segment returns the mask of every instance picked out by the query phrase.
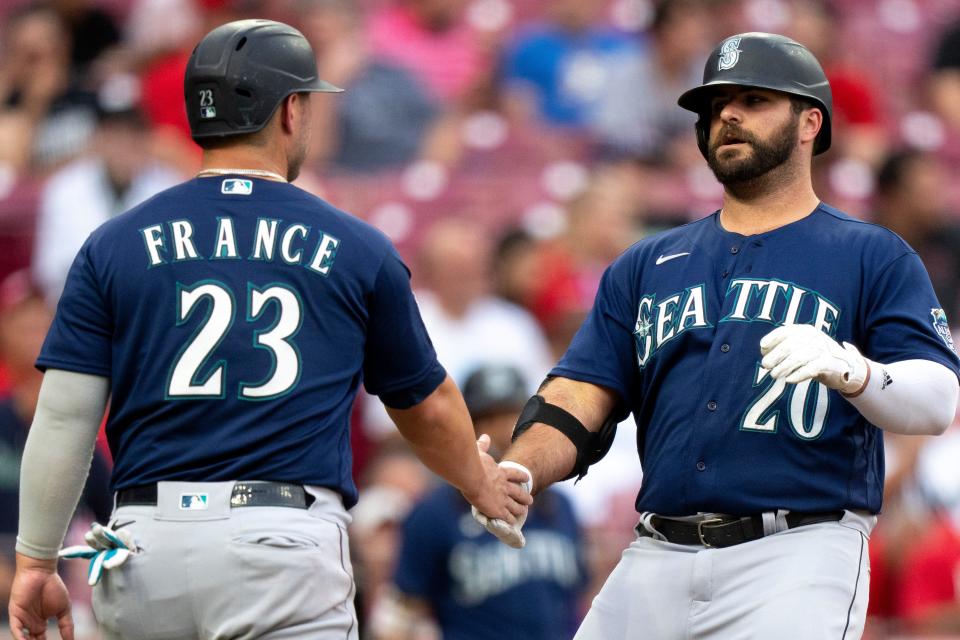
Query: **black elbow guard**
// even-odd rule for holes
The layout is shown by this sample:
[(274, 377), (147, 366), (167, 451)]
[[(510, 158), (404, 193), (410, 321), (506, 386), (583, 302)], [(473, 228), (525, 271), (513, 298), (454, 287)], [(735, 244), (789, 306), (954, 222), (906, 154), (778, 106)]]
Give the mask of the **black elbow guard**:
[(535, 395), (529, 399), (521, 412), (513, 433), (513, 442), (535, 423), (543, 423), (560, 431), (573, 443), (577, 451), (577, 457), (572, 471), (563, 480), (576, 477), (578, 481), (587, 474), (589, 466), (597, 462), (605, 456), (611, 447), (616, 432), (617, 422), (612, 416), (607, 419), (597, 433), (591, 432), (574, 416), (559, 406), (547, 403), (541, 395)]

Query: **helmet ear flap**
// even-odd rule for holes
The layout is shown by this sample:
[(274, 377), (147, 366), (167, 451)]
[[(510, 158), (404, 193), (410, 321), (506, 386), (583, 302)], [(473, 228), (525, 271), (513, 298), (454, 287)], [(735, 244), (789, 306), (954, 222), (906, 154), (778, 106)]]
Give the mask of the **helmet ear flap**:
[(710, 123), (708, 118), (703, 115), (700, 115), (695, 125), (697, 144), (704, 158), (708, 158), (709, 142), (709, 129)]

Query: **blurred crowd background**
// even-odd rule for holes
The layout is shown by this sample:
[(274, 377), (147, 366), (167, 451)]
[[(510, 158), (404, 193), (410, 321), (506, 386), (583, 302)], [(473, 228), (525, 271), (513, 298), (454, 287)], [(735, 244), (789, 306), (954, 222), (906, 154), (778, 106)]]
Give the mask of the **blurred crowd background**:
[[(0, 543), (0, 619), (4, 628), (16, 528), (19, 461), (41, 380), (33, 365), (73, 256), (92, 228), (199, 170), (200, 150), (191, 142), (183, 105), (182, 71), (193, 45), (212, 27), (234, 19), (264, 17), (294, 24), (312, 41), (322, 78), (345, 88), (345, 94), (313, 96), (314, 141), (299, 185), (385, 231), (410, 264), (421, 309), (443, 363), (462, 387), (476, 421), (492, 431), (511, 420), (567, 345), (591, 303), (603, 267), (644, 235), (706, 215), (719, 206), (721, 191), (694, 144), (693, 115), (675, 106), (680, 92), (698, 83), (706, 55), (722, 37), (749, 30), (778, 31), (805, 43), (824, 64), (834, 92), (833, 149), (815, 160), (816, 189), (826, 202), (895, 230), (921, 254), (950, 321), (960, 319), (960, 0), (50, 0), (0, 0)], [(465, 523), (447, 534), (429, 519), (448, 508), (455, 514), (467, 511), (403, 446), (378, 402), (364, 396), (356, 405), (352, 433), (361, 501), (353, 511), (352, 543), (363, 638), (438, 638), (459, 609), (563, 620), (561, 625), (515, 637), (567, 638), (634, 533), (633, 500), (641, 480), (633, 423), (621, 424), (614, 450), (578, 484), (559, 485), (539, 516), (556, 535), (523, 555), (503, 547), (494, 565), (466, 549), (478, 539)], [(937, 439), (887, 437), (887, 480), (884, 512), (871, 543), (871, 602), (866, 638), (960, 637), (960, 426)], [(105, 521), (110, 510), (108, 450), (100, 448), (70, 539), (76, 539), (94, 518)], [(64, 567), (75, 596), (79, 638), (97, 639), (82, 566)], [(404, 635), (398, 622), (413, 600), (434, 617)], [(510, 609), (509, 596), (518, 587), (542, 594), (543, 608)], [(485, 582), (467, 584), (486, 569)]]

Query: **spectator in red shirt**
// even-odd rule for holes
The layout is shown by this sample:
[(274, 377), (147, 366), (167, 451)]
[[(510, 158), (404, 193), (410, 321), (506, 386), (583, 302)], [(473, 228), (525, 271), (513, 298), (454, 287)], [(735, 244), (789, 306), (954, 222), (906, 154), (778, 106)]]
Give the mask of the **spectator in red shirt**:
[(830, 83), (833, 99), (834, 131), (842, 132), (841, 138), (834, 138), (832, 155), (837, 158), (846, 157), (862, 161), (874, 167), (878, 166), (886, 152), (889, 137), (885, 132), (880, 114), (878, 93), (865, 79), (864, 68), (840, 56), (838, 46), (842, 44), (842, 36), (837, 27), (843, 22), (836, 8), (821, 0), (794, 0), (790, 6), (791, 21), (785, 30), (785, 34), (808, 47), (821, 62)]
[(960, 470), (955, 463), (960, 453), (960, 431), (955, 429), (936, 441), (931, 441), (921, 453), (918, 469), (919, 484), (925, 495), (939, 507), (939, 512), (924, 534), (915, 540), (904, 563), (897, 600), (898, 611), (903, 618), (908, 632), (957, 637), (960, 633)]
[(900, 589), (899, 604), (900, 611), (910, 629), (915, 632), (960, 634), (960, 592), (957, 587), (960, 580), (960, 523), (955, 522), (948, 516), (941, 516), (925, 536), (915, 542), (914, 552), (910, 554)]
[(562, 235), (544, 244), (538, 254), (536, 273), (540, 274), (537, 287), (531, 292), (530, 309), (543, 327), (554, 353), (562, 354), (591, 307), (605, 266), (639, 237), (636, 205), (639, 200), (628, 175), (622, 168), (610, 166), (598, 171), (586, 189), (568, 204), (567, 229)]
[(225, 0), (180, 0), (173, 16), (167, 17), (171, 10), (170, 3), (147, 0), (139, 0), (134, 6), (128, 23), (130, 58), (141, 60), (141, 106), (151, 127), (151, 144), (155, 153), (163, 160), (188, 172), (199, 168), (200, 148), (192, 142), (183, 102), (184, 69), (193, 47), (203, 34), (216, 26), (244, 16)]

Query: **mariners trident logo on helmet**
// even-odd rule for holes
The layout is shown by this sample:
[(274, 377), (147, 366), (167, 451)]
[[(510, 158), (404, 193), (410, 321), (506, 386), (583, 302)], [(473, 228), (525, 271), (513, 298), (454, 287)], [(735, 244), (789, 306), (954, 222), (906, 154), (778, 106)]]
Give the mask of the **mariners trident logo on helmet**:
[(741, 52), (738, 47), (741, 41), (741, 37), (733, 37), (724, 42), (720, 49), (721, 54), (719, 60), (718, 69), (722, 71), (733, 68), (739, 60), (739, 56)]
[(729, 37), (717, 45), (706, 60), (702, 84), (683, 93), (678, 100), (680, 106), (698, 114), (699, 118), (695, 126), (698, 145), (705, 158), (708, 151), (709, 126), (711, 117), (710, 103), (719, 86), (733, 85), (778, 91), (806, 100), (822, 112), (823, 124), (812, 148), (815, 155), (830, 148), (831, 131), (832, 97), (828, 80), (819, 62), (806, 47), (782, 35), (758, 32), (750, 32)]

